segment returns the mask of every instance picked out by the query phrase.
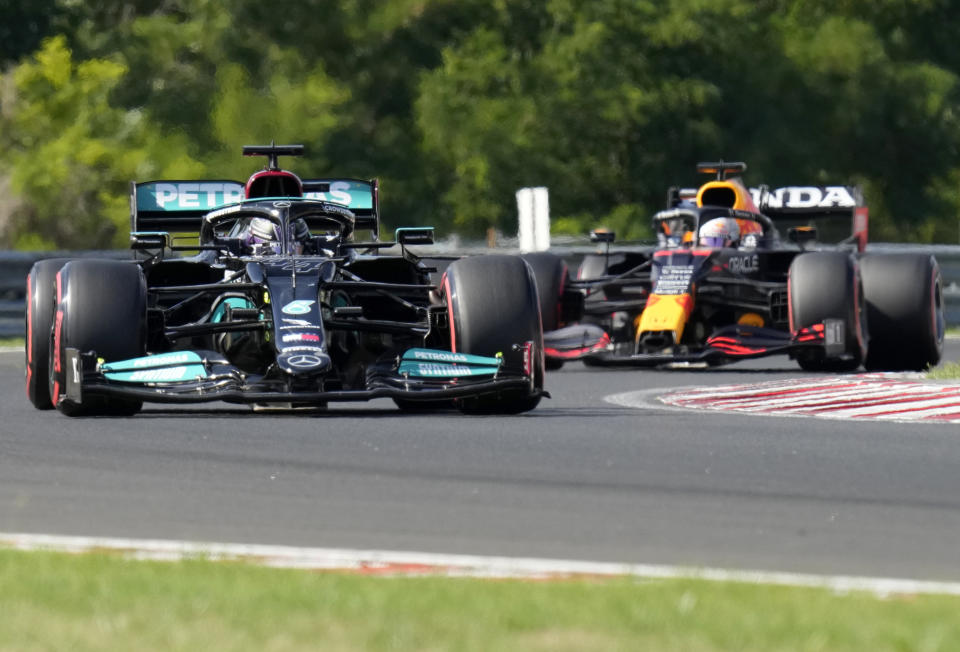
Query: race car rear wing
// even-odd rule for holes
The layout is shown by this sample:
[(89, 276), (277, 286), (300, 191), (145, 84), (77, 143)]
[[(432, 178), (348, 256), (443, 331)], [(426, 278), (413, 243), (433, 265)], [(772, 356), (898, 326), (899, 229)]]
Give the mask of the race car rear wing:
[[(131, 232), (199, 233), (204, 215), (214, 209), (244, 201), (244, 183), (226, 180), (184, 181), (171, 180), (131, 183)], [(379, 218), (378, 183), (376, 179), (366, 180), (343, 178), (303, 180), (304, 198), (324, 200), (346, 206), (356, 217), (355, 228), (373, 231), (374, 240), (379, 237)]]
[[(855, 241), (860, 252), (866, 248), (868, 233), (868, 209), (863, 200), (861, 189), (855, 186), (790, 186), (773, 189), (762, 186), (748, 189), (754, 204), (758, 207), (759, 212), (769, 217), (782, 226), (801, 226), (825, 219), (850, 217), (852, 221), (850, 231), (844, 232), (840, 239)], [(668, 209), (697, 197), (697, 189), (672, 187), (668, 195)]]
[(343, 178), (339, 179), (303, 179), (304, 198), (322, 200), (340, 204), (351, 210), (356, 217), (355, 229), (370, 230), (375, 241), (379, 236), (379, 184), (377, 179), (365, 180)]
[[(856, 242), (858, 251), (863, 252), (866, 248), (868, 237), (868, 209), (864, 202), (861, 189), (855, 186), (789, 186), (775, 189), (763, 187), (749, 189), (753, 200), (760, 212), (785, 226), (791, 226), (802, 229), (831, 218), (851, 218), (849, 234), (841, 226), (838, 237), (826, 239)], [(825, 233), (829, 230), (825, 221), (821, 228)]]

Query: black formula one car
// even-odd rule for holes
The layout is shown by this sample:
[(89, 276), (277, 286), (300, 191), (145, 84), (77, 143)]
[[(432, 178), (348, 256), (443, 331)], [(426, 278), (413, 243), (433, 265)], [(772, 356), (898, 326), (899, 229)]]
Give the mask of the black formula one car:
[[(229, 181), (160, 181), (131, 184), (131, 241), (138, 260), (42, 260), (29, 271), (26, 352), (26, 391), (34, 406), (71, 415), (134, 414), (144, 402), (181, 403), (220, 401), (279, 407), (323, 407), (330, 401), (351, 401), (390, 397), (403, 409), (416, 410), (455, 406), (466, 412), (517, 413), (533, 409), (543, 395), (543, 344), (535, 279), (531, 270), (519, 257), (495, 255), (438, 261), (447, 268), (441, 277), (428, 259), (415, 256), (407, 246), (433, 243), (432, 229), (398, 229), (396, 242), (379, 242), (378, 183), (349, 179), (303, 180), (277, 166), (277, 156), (302, 154), (302, 146), (245, 146), (243, 154), (267, 156), (269, 164), (243, 184)], [(198, 244), (174, 245), (176, 234), (199, 233)], [(369, 241), (354, 240), (356, 230), (370, 232)], [(196, 256), (174, 257), (173, 252), (197, 251)], [(400, 252), (388, 255), (384, 249), (397, 246)]]
[[(845, 186), (766, 188), (748, 189), (735, 174), (747, 169), (744, 163), (700, 163), (698, 169), (716, 178), (696, 189), (670, 189), (667, 208), (652, 218), (658, 240), (656, 246), (610, 249), (614, 234), (593, 232), (592, 239), (607, 249), (584, 256), (575, 279), (569, 279), (564, 262), (550, 252), (527, 256), (546, 295), (540, 302), (557, 307), (543, 310), (547, 368), (558, 368), (565, 360), (582, 359), (588, 364), (648, 366), (715, 365), (775, 354), (786, 354), (806, 370), (824, 371), (869, 370), (920, 370), (940, 362), (945, 327), (941, 275), (935, 258), (924, 254), (866, 253), (868, 211), (857, 188)], [(787, 231), (786, 241), (781, 240), (780, 229)]]

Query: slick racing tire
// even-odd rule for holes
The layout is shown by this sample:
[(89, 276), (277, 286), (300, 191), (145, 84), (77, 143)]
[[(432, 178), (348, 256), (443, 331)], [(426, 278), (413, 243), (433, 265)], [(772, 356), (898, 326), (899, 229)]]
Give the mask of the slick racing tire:
[(514, 345), (532, 342), (531, 359), (533, 386), (530, 390), (510, 391), (458, 400), (458, 407), (465, 413), (499, 413), (514, 414), (532, 410), (540, 401), (544, 375), (543, 338), (536, 282), (530, 267), (518, 256), (483, 255), (461, 259), (451, 264), (445, 277), (443, 287), (448, 306), (451, 334), (451, 349), (457, 352), (488, 356), (511, 352)]
[(945, 322), (941, 272), (933, 256), (921, 254), (876, 254), (864, 256), (860, 262), (869, 328), (869, 343), (865, 367), (872, 371), (882, 370), (891, 371), (920, 370), (937, 365), (942, 357)]
[(142, 401), (121, 398), (95, 397), (84, 398), (79, 404), (66, 397), (66, 350), (71, 347), (82, 352), (95, 351), (98, 357), (108, 362), (143, 356), (145, 352), (146, 322), (146, 284), (141, 268), (133, 263), (85, 259), (68, 262), (57, 274), (55, 313), (50, 346), (49, 391), (55, 405), (60, 412), (68, 416), (126, 416), (134, 414), (142, 408)]
[(49, 390), (49, 379), (50, 341), (53, 321), (56, 292), (56, 274), (69, 259), (62, 258), (41, 260), (34, 264), (27, 277), (27, 295), (25, 355), (26, 383), (26, 395), (35, 408), (48, 411), (54, 407)]
[[(521, 256), (533, 271), (537, 286), (542, 327), (545, 332), (559, 329), (562, 325), (562, 297), (568, 276), (568, 269), (564, 260), (555, 254), (547, 252), (539, 252), (525, 254)], [(563, 366), (564, 361), (547, 357), (545, 361), (546, 370), (557, 370)]]
[(808, 252), (795, 257), (789, 269), (789, 312), (791, 334), (830, 318), (843, 320), (846, 352), (842, 358), (826, 358), (822, 349), (799, 351), (796, 358), (801, 368), (808, 371), (851, 371), (857, 369), (864, 360), (866, 341), (866, 315), (858, 265), (847, 252)]

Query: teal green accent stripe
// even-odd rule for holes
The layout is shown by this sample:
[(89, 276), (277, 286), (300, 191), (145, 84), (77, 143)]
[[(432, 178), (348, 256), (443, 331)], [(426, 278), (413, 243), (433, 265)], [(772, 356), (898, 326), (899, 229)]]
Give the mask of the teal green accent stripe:
[(494, 376), (497, 372), (499, 367), (456, 365), (440, 363), (402, 362), (399, 368), (400, 375), (408, 375), (413, 377), (428, 378), (435, 377), (446, 378), (485, 376)]
[(317, 183), (326, 183), (330, 186), (328, 192), (308, 191), (304, 192), (304, 198), (317, 199), (340, 204), (350, 209), (369, 210), (373, 208), (373, 187), (370, 182), (359, 180), (335, 179), (304, 179), (304, 184)]
[(108, 372), (133, 371), (151, 368), (202, 363), (202, 358), (196, 353), (192, 351), (178, 351), (120, 361), (105, 363), (101, 366), (101, 371)]
[(121, 382), (140, 383), (171, 382), (180, 382), (193, 381), (199, 378), (207, 378), (205, 367), (201, 364), (188, 364), (190, 365), (146, 368), (130, 371), (108, 371), (103, 374), (108, 380)]
[(154, 212), (159, 211), (171, 212), (184, 211), (206, 211), (240, 201), (244, 198), (244, 185), (237, 182), (221, 181), (160, 181), (137, 184), (137, 210)]
[(223, 320), (228, 305), (234, 309), (254, 308), (256, 306), (246, 298), (238, 297), (228, 297), (218, 304), (211, 317), (210, 321), (214, 323), (218, 323)]
[(449, 351), (420, 348), (413, 348), (404, 352), (401, 359), (405, 361), (411, 361), (429, 363), (458, 364), (499, 367), (502, 361), (500, 357), (487, 357), (462, 353), (456, 353)]

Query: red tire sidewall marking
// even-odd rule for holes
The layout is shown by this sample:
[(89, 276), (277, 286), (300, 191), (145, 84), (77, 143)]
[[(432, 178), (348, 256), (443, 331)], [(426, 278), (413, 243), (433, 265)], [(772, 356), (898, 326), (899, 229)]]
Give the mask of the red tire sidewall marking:
[[(854, 300), (853, 304), (855, 333), (861, 358), (865, 357), (866, 351), (866, 343), (861, 322), (860, 298), (861, 286), (862, 281), (859, 272), (859, 264), (855, 264), (854, 269), (853, 288)], [(865, 302), (862, 308), (866, 309)]]
[(54, 336), (54, 365), (53, 363), (54, 381), (53, 392), (51, 396), (51, 400), (54, 406), (57, 404), (60, 392), (59, 374), (62, 368), (61, 357), (61, 349), (60, 345), (62, 336), (63, 308), (62, 301), (62, 271), (58, 271), (56, 278), (57, 298), (57, 308), (55, 317)]
[(931, 328), (934, 339), (938, 343), (938, 347), (942, 350), (942, 342), (939, 331), (939, 321), (937, 318), (938, 271), (939, 272), (937, 265), (935, 263), (931, 271), (931, 286), (930, 309), (931, 310), (930, 319)]
[(450, 334), (451, 352), (457, 353), (455, 318), (449, 275), (445, 272), (441, 280), (447, 304)]
[(792, 296), (792, 281), (788, 274), (787, 286), (788, 300), (788, 325), (791, 335), (796, 335), (794, 311)]
[(32, 317), (33, 309), (32, 311), (33, 298), (32, 287), (33, 283), (31, 275), (27, 275), (27, 306), (26, 319), (27, 323), (26, 346), (26, 388), (27, 397), (30, 398), (30, 385), (33, 374), (32, 366), (33, 364), (33, 345), (32, 336), (33, 330)]

